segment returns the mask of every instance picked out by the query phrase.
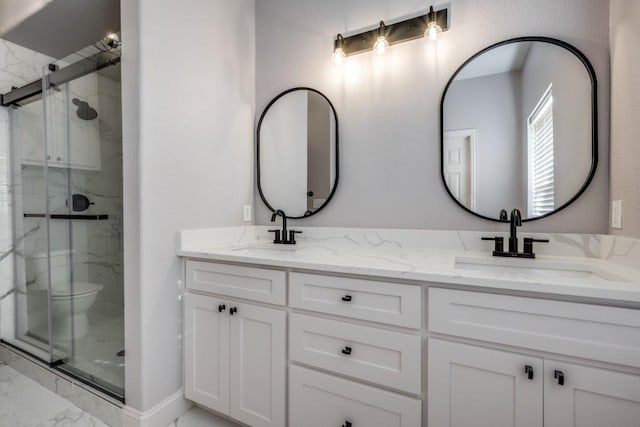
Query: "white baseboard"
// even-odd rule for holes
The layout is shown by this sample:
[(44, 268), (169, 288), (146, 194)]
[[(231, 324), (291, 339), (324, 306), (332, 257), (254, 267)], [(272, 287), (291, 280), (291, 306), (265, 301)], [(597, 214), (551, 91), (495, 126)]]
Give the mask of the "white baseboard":
[(122, 415), (123, 427), (167, 427), (178, 418), (188, 411), (192, 407), (193, 403), (185, 399), (183, 388), (147, 411), (143, 412), (127, 406), (123, 407)]

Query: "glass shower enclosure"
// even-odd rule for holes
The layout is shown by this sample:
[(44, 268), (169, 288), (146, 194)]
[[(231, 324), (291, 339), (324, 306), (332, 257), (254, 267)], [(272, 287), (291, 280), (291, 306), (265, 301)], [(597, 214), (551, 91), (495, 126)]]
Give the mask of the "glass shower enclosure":
[(40, 359), (80, 381), (87, 383), (116, 398), (124, 400), (124, 356), (122, 210), (122, 147), (119, 43), (106, 39), (65, 58), (51, 61), (44, 69), (41, 80), (3, 95), (3, 103), (8, 103), (12, 150), (15, 307), (15, 326), (11, 334), (3, 324), (3, 340)]

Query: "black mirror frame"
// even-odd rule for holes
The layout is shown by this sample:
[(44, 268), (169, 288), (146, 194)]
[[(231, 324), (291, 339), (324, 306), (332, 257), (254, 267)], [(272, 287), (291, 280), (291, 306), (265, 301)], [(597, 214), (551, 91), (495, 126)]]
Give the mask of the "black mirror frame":
[(446, 191), (453, 200), (462, 208), (466, 211), (478, 217), (488, 220), (498, 222), (509, 222), (498, 218), (488, 217), (473, 211), (462, 204), (454, 197), (446, 183), (444, 168), (444, 102), (448, 90), (457, 75), (472, 61), (488, 51), (501, 46), (513, 43), (520, 42), (534, 41), (547, 43), (562, 47), (572, 53), (581, 61), (588, 73), (591, 82), (592, 102), (592, 161), (589, 173), (584, 183), (574, 196), (568, 201), (552, 211), (543, 215), (532, 218), (521, 219), (526, 222), (542, 219), (554, 214), (566, 208), (579, 198), (585, 191), (593, 179), (596, 171), (598, 160), (598, 134), (597, 111), (597, 81), (595, 72), (593, 66), (584, 54), (575, 47), (568, 43), (557, 39), (537, 36), (526, 36), (509, 39), (496, 43), (485, 48), (473, 55), (462, 64), (455, 72), (450, 79), (445, 87), (441, 100), (440, 109), (440, 121), (441, 175), (442, 183)]
[(260, 151), (260, 132), (263, 121), (270, 107), (277, 101), (284, 96), (294, 91), (304, 90), (313, 92), (323, 97), (329, 104), (335, 120), (335, 180), (331, 192), (325, 201), (320, 207), (313, 211), (306, 211), (303, 216), (285, 216), (290, 219), (300, 219), (307, 218), (316, 214), (322, 210), (330, 202), (334, 195), (339, 181), (339, 126), (337, 113), (334, 106), (328, 98), (321, 92), (315, 89), (308, 87), (294, 87), (280, 93), (269, 102), (263, 111), (258, 122), (256, 134), (256, 158), (257, 186), (260, 197), (269, 210), (276, 211), (269, 203), (264, 196), (261, 184)]

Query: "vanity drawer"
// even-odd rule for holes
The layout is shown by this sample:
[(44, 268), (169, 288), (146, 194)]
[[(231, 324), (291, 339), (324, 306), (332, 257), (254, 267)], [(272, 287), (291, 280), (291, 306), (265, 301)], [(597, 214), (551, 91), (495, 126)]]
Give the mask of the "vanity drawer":
[(290, 366), (290, 385), (289, 389), (290, 401), (290, 426), (320, 427), (349, 425), (347, 421), (354, 427), (421, 427), (421, 401), (394, 393), (329, 375), (296, 366)]
[(286, 305), (286, 272), (281, 271), (197, 261), (187, 259), (186, 266), (186, 285), (187, 289), (252, 300), (279, 305)]
[(289, 347), (290, 359), (374, 383), (416, 394), (421, 394), (421, 337), (419, 336), (385, 330), (297, 314), (291, 314), (289, 318), (290, 343)]
[(421, 327), (421, 286), (416, 286), (366, 280), (298, 273), (290, 273), (290, 305), (293, 307), (332, 314), (366, 320), (418, 329)]
[(567, 302), (435, 288), (429, 288), (429, 331), (532, 349), (631, 366), (640, 367), (640, 310)]

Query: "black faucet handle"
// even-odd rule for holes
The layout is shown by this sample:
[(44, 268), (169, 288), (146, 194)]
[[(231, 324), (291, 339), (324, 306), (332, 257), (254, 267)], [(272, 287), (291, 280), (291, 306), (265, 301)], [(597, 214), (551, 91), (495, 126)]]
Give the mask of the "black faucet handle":
[(535, 255), (533, 251), (533, 244), (534, 242), (541, 243), (549, 243), (549, 239), (538, 239), (525, 237), (523, 240), (524, 240), (524, 247), (523, 249), (525, 254), (529, 255), (533, 255), (535, 258)]
[(293, 230), (289, 230), (289, 243), (292, 244), (296, 244), (295, 234), (301, 234), (302, 232), (303, 231)]
[(277, 229), (271, 229), (273, 230), (268, 230), (268, 232), (272, 232), (275, 233), (273, 242), (277, 244), (280, 243), (282, 243), (281, 234), (281, 230)]
[(500, 236), (496, 236), (494, 237), (482, 237), (481, 240), (493, 241), (495, 242), (494, 249), (495, 252), (503, 252), (504, 250), (504, 238)]

